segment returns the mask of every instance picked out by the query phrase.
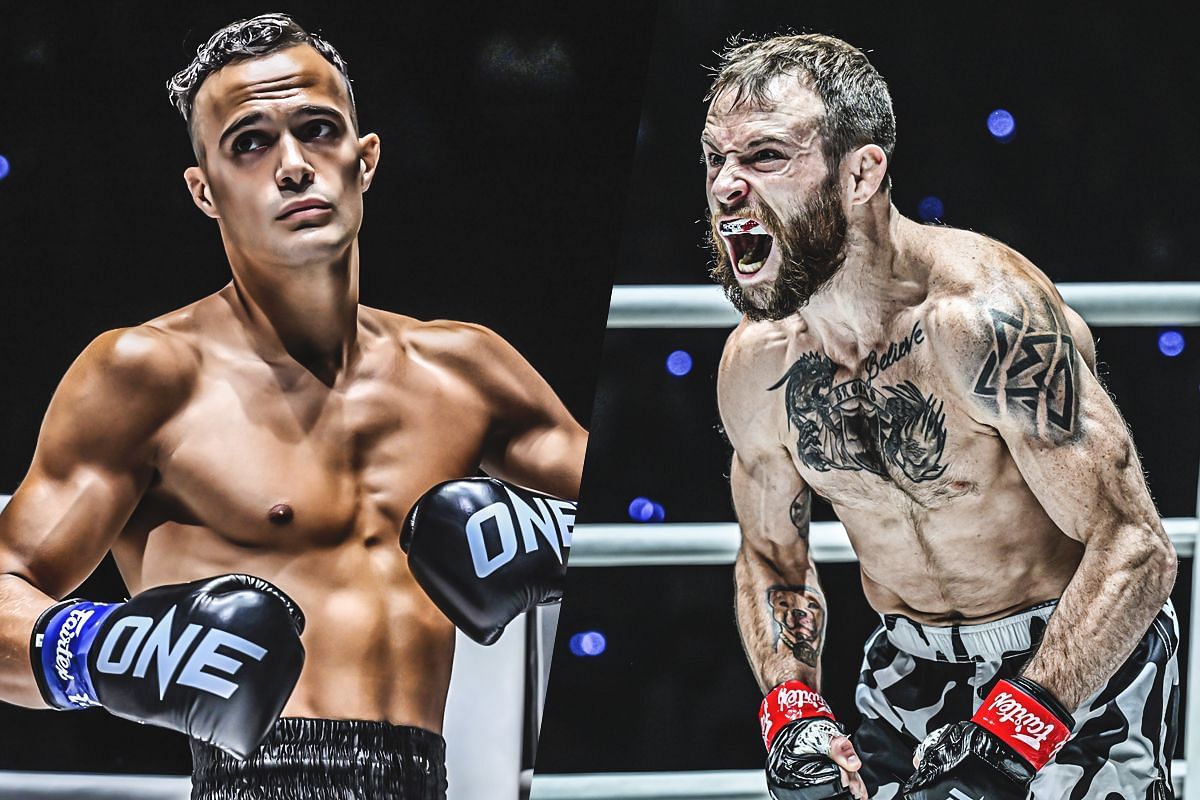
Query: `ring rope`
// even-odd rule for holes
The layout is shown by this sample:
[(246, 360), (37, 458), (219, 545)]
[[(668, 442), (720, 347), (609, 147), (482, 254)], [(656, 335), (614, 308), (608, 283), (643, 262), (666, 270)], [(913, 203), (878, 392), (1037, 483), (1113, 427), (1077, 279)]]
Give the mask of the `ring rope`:
[[(1120, 282), (1116, 283), (1068, 283), (1056, 284), (1065, 301), (1091, 325), (1104, 326), (1200, 325), (1200, 282)], [(720, 287), (715, 285), (619, 285), (614, 287), (608, 320), (608, 328), (709, 328), (734, 327), (742, 317), (725, 297)]]

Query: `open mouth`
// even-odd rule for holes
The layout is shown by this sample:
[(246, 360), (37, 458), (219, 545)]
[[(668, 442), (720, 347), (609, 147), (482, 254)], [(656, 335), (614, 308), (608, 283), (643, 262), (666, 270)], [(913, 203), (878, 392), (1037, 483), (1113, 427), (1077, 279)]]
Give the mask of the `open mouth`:
[(739, 274), (750, 275), (756, 273), (763, 267), (772, 249), (773, 239), (762, 224), (756, 220), (747, 218), (722, 221), (719, 225), (719, 232), (726, 245), (731, 261)]

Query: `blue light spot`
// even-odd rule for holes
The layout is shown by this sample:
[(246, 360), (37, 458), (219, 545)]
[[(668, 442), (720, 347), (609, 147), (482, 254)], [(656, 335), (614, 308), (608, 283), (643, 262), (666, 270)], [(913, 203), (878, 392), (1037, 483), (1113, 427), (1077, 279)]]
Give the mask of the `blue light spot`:
[(10, 168), (9, 160), (2, 155), (0, 155), (0, 180), (4, 179), (9, 174)]
[(1181, 332), (1174, 330), (1168, 330), (1161, 333), (1158, 338), (1158, 346), (1161, 353), (1168, 357), (1174, 357), (1179, 355), (1184, 349), (1185, 345), (1185, 341)]
[(987, 129), (995, 139), (1001, 142), (1008, 142), (1015, 134), (1015, 119), (1009, 111), (1002, 109), (996, 109), (989, 114), (987, 120)]
[(569, 649), (572, 654), (579, 657), (592, 657), (601, 655), (606, 650), (606, 637), (598, 631), (588, 631), (574, 634), (569, 641)]
[(649, 521), (654, 522), (661, 522), (665, 520), (665, 510), (663, 506), (657, 503), (652, 503), (652, 512)]
[(944, 212), (944, 205), (941, 199), (935, 196), (931, 195), (922, 199), (918, 206), (918, 213), (921, 219), (926, 222), (930, 222), (942, 219)]
[(654, 504), (648, 498), (642, 497), (637, 497), (628, 505), (628, 513), (630, 518), (637, 522), (646, 522), (650, 520), (654, 513)]
[(692, 358), (688, 352), (681, 350), (675, 350), (667, 357), (666, 364), (667, 371), (674, 376), (681, 377), (687, 374), (691, 371), (693, 364)]

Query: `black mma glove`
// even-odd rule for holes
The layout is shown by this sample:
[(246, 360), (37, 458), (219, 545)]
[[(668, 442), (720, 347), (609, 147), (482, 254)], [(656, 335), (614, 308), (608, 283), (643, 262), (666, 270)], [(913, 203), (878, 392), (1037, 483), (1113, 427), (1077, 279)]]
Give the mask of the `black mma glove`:
[(419, 584), (453, 623), (474, 640), (485, 645), (495, 643), (510, 620), (538, 604), (560, 601), (575, 517), (576, 504), (489, 478), (471, 478), (440, 483), (420, 498), (409, 513), (402, 527), (400, 545), (408, 555), (409, 567)]
[(53, 708), (72, 711), (100, 705), (117, 716), (177, 730), (244, 759), (256, 748), (279, 716), (299, 677), (305, 654), (299, 638), (304, 626), (303, 614), (291, 599), (267, 581), (248, 575), (227, 575), (198, 581), (152, 588), (123, 603), (96, 603), (66, 600), (47, 609), (35, 624), (30, 645), (33, 670), (44, 700)]
[(998, 682), (971, 720), (943, 726), (926, 737), (917, 750), (918, 767), (906, 785), (903, 796), (909, 800), (945, 800), (953, 790), (968, 797), (989, 800), (1021, 800), (1026, 797), (1029, 785), (1038, 770), (1050, 761), (1070, 736), (1074, 723), (1071, 715), (1041, 686), (1026, 678), (1018, 677)]
[(774, 800), (818, 800), (852, 798), (850, 791), (842, 786), (840, 768), (829, 756), (831, 740), (836, 736), (846, 736), (846, 728), (836, 721), (830, 708), (821, 695), (799, 680), (792, 680), (775, 687), (764, 699), (759, 714), (763, 738), (768, 751), (766, 770), (769, 793)]

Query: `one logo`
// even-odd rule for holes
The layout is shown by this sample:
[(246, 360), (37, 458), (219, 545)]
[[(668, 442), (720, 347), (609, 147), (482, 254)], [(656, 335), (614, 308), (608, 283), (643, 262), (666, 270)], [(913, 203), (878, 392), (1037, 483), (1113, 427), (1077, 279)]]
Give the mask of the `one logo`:
[[(521, 548), (518, 544), (517, 530), (520, 530), (521, 545), (527, 554), (539, 549), (539, 535), (552, 550), (560, 564), (565, 562), (565, 551), (570, 549), (575, 515), (575, 504), (553, 498), (533, 497), (532, 507), (506, 487), (506, 493), (511, 502), (498, 501), (476, 511), (466, 520), (465, 531), (475, 573), (480, 578), (484, 578), (512, 561)], [(499, 550), (495, 555), (489, 555), (488, 538), (498, 538)], [(494, 529), (494, 535), (489, 537), (484, 526), (490, 522), (489, 528)]]
[(55, 651), (55, 670), (60, 679), (65, 683), (69, 683), (72, 679), (71, 672), (74, 656), (71, 644), (81, 631), (83, 624), (94, 614), (95, 608), (71, 610), (68, 616), (59, 629)]
[(957, 788), (951, 788), (948, 796), (949, 800), (987, 800), (982, 794), (979, 798), (972, 798), (968, 795), (964, 793)]
[(172, 683), (190, 687), (228, 699), (238, 689), (238, 684), (216, 673), (233, 677), (245, 663), (229, 653), (237, 653), (259, 662), (269, 650), (240, 636), (218, 628), (189, 623), (175, 640), (170, 638), (175, 606), (156, 622), (152, 617), (131, 615), (119, 619), (108, 632), (96, 660), (95, 669), (106, 674), (124, 675), (132, 669), (132, 677), (144, 679), (153, 660), (156, 669), (160, 700)]
[(1007, 692), (999, 692), (993, 700), (988, 709), (998, 712), (998, 719), (1012, 725), (1013, 729), (1012, 737), (1040, 752), (1042, 743), (1055, 731), (1054, 723), (1045, 719), (1040, 715), (1027, 709), (1015, 696)]

